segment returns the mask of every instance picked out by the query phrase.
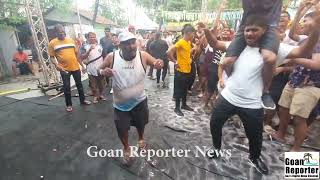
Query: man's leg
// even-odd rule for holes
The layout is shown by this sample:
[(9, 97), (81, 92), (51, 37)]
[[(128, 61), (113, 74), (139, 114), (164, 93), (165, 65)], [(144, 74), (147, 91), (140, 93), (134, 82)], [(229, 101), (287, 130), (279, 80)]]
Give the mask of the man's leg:
[(272, 134), (272, 137), (281, 142), (284, 142), (285, 140), (285, 136), (288, 126), (290, 119), (289, 109), (291, 105), (293, 97), (294, 92), (295, 90), (287, 84), (283, 90), (279, 101), (279, 115), (280, 123), (279, 128), (276, 133)]
[(215, 149), (221, 149), (221, 144), (222, 128), (224, 124), (228, 118), (235, 114), (235, 107), (226, 100), (220, 95), (217, 101), (212, 113), (210, 121), (210, 129), (212, 137), (213, 145)]
[(156, 76), (157, 84), (161, 83), (160, 82), (161, 73), (161, 69), (157, 69)]
[(277, 60), (277, 55), (273, 52), (269, 50), (265, 49), (262, 49), (261, 52), (262, 55), (264, 60), (264, 65), (262, 71), (263, 84), (264, 84), (263, 94), (262, 98), (263, 102), (263, 106), (264, 108), (273, 110), (277, 107), (276, 106), (271, 96), (270, 97), (269, 89), (271, 85), (273, 77), (273, 73), (275, 68), (276, 58)]
[(31, 63), (26, 63), (30, 71), (34, 76), (35, 74), (34, 69)]
[(290, 114), (295, 117), (294, 118), (294, 126), (295, 126), (294, 130), (295, 130), (294, 134), (295, 138), (294, 145), (291, 150), (292, 151), (299, 151), (302, 144), (306, 137), (308, 133), (307, 119), (308, 119), (313, 109), (315, 108), (319, 101), (320, 97), (320, 88), (308, 86), (306, 86), (302, 88), (296, 88), (294, 94), (292, 101), (292, 105), (290, 109)]
[(182, 104), (181, 109), (183, 109), (189, 111), (193, 111), (193, 109), (187, 105), (187, 99), (188, 87), (188, 83), (185, 82), (190, 82), (191, 80), (191, 73), (183, 73), (182, 76), (182, 81), (180, 85), (181, 85), (182, 89)]
[(162, 69), (163, 69), (162, 74), (162, 80), (164, 83), (167, 74), (169, 63), (169, 61), (168, 60), (164, 60), (164, 65)]
[(138, 105), (133, 109), (131, 114), (132, 114), (134, 125), (137, 129), (139, 139), (138, 142), (139, 148), (143, 149), (144, 147), (145, 149), (144, 134), (144, 130), (146, 125), (149, 121), (149, 111), (148, 106), (147, 99), (146, 99)]
[(181, 73), (176, 70), (175, 72), (174, 83), (174, 97), (172, 98), (175, 98), (175, 107), (174, 112), (179, 116), (184, 116), (184, 115), (181, 110), (180, 103), (181, 103), (181, 99), (183, 96), (183, 78), (182, 80), (183, 76), (182, 73)]
[(71, 94), (70, 79), (70, 74), (71, 76), (70, 72), (66, 73), (67, 72), (60, 72), (63, 82), (63, 87), (65, 98), (65, 102), (67, 107), (71, 107), (72, 105)]
[(89, 82), (91, 90), (92, 93), (94, 97), (93, 99), (93, 103), (98, 103), (98, 102), (100, 95), (98, 91), (99, 91), (97, 79), (98, 78), (92, 75), (88, 75), (89, 77)]
[(121, 111), (117, 109), (114, 109), (114, 120), (118, 135), (119, 138), (124, 147), (124, 159), (126, 162), (127, 164), (130, 159), (130, 148), (128, 140), (128, 132), (130, 129), (130, 125), (131, 117), (130, 112)]
[(149, 77), (150, 75), (150, 79), (154, 80), (153, 76), (153, 72), (154, 66), (152, 65), (150, 65), (150, 67), (148, 75)]
[(269, 109), (273, 110), (277, 107), (276, 106), (272, 98), (269, 93), (269, 90), (271, 85), (277, 58), (278, 49), (279, 49), (280, 42), (279, 38), (277, 34), (277, 30), (275, 28), (269, 27), (267, 31), (265, 33), (261, 41), (260, 47), (261, 51), (261, 55), (263, 56), (264, 64), (262, 71), (262, 75), (264, 87), (263, 91), (262, 100), (262, 105), (265, 109)]
[(99, 96), (102, 100), (106, 100), (104, 94), (106, 93), (105, 91), (106, 87), (105, 89), (106, 85), (105, 86), (106, 82), (106, 81), (104, 76), (97, 76), (98, 84)]
[(297, 116), (295, 116), (294, 119), (294, 138), (295, 138), (293, 146), (290, 151), (300, 151), (301, 146), (308, 134), (308, 131), (307, 120), (308, 119)]
[(12, 67), (12, 71), (15, 79), (18, 75), (17, 70), (17, 64), (15, 63), (13, 63)]
[(268, 168), (264, 163), (260, 157), (261, 153), (262, 144), (263, 122), (263, 109), (256, 109), (240, 108), (238, 114), (240, 118), (243, 123), (245, 131), (249, 141), (249, 151), (250, 155), (249, 157), (250, 161), (257, 169), (257, 170), (263, 174), (268, 174)]
[(71, 72), (72, 75), (75, 81), (76, 86), (79, 94), (80, 103), (82, 104), (86, 104), (84, 92), (83, 86), (81, 80), (81, 72), (82, 71), (79, 70)]

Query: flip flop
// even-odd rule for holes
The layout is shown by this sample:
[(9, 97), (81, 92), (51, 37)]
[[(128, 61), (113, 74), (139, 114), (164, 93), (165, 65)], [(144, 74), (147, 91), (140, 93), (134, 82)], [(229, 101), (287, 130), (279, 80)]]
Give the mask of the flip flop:
[(84, 105), (91, 105), (91, 102), (86, 100), (80, 104)]
[(102, 101), (106, 101), (108, 99), (106, 97), (102, 96), (100, 96), (100, 98)]
[(124, 165), (129, 166), (130, 166), (132, 161), (131, 160), (131, 156), (130, 158), (131, 153), (129, 149), (129, 151), (125, 151), (124, 149), (124, 156), (123, 157)]
[(137, 142), (139, 143), (138, 144), (139, 150), (145, 150), (146, 149), (146, 145), (144, 141), (145, 140), (141, 140)]
[(93, 99), (93, 104), (94, 104), (98, 103), (98, 99), (99, 98), (95, 97)]
[(66, 107), (66, 109), (67, 112), (72, 112), (73, 110), (74, 109), (70, 106)]
[(271, 140), (272, 141), (279, 142), (277, 143), (285, 144), (286, 142), (286, 141), (275, 136), (275, 133), (273, 133), (269, 135), (269, 137)]

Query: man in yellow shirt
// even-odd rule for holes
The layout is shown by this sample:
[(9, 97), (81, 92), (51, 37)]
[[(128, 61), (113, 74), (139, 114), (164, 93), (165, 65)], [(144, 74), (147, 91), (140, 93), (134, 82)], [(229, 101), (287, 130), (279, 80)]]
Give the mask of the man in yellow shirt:
[(81, 73), (79, 64), (81, 65), (83, 70), (85, 69), (83, 64), (78, 57), (78, 50), (74, 41), (70, 38), (66, 38), (66, 34), (63, 25), (57, 24), (55, 28), (57, 38), (50, 41), (48, 48), (49, 53), (51, 60), (55, 66), (58, 71), (60, 71), (61, 76), (63, 81), (63, 86), (65, 98), (66, 106), (66, 111), (71, 112), (72, 110), (71, 92), (70, 83), (70, 76), (72, 75), (75, 81), (78, 90), (80, 102), (83, 105), (88, 105), (92, 103), (90, 101), (86, 101), (82, 84), (81, 79)]
[[(186, 99), (188, 88), (189, 81), (191, 77), (191, 62), (192, 64), (191, 55), (192, 46), (191, 43), (195, 30), (192, 25), (188, 24), (185, 24), (182, 30), (183, 36), (183, 38), (179, 40), (176, 44), (169, 49), (167, 54), (169, 59), (173, 62), (175, 63), (176, 69), (174, 81), (174, 95), (176, 103), (175, 112), (177, 115), (182, 116), (184, 115), (181, 110), (184, 109), (188, 111), (193, 111), (193, 109), (189, 107), (186, 103)], [(180, 103), (182, 99), (182, 104), (181, 109), (180, 108)], [(175, 58), (175, 54), (176, 56), (178, 58)]]

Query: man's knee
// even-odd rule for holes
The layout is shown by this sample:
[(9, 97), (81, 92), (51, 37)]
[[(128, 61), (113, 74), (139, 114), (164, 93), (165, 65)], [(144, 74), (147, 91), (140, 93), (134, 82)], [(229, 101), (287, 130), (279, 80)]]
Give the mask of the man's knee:
[(223, 68), (225, 68), (233, 64), (234, 64), (235, 60), (236, 62), (237, 57), (225, 57), (225, 58), (222, 63), (223, 64), (221, 64)]

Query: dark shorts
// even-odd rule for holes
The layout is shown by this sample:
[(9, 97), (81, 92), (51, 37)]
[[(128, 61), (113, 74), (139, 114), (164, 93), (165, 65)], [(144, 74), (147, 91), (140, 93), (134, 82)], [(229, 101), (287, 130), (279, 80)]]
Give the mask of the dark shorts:
[(215, 93), (213, 92), (217, 91), (217, 85), (219, 80), (218, 76), (218, 72), (213, 70), (209, 70), (208, 82), (207, 87), (207, 91), (210, 93)]
[(279, 105), (278, 104), (279, 101), (283, 90), (288, 81), (289, 75), (289, 73), (281, 73), (273, 77), (272, 83), (270, 89), (270, 94), (278, 109)]
[(130, 111), (121, 111), (115, 108), (114, 109), (114, 119), (118, 134), (119, 137), (121, 137), (130, 130), (130, 126), (134, 126), (138, 129), (144, 129), (145, 125), (148, 123), (149, 119), (149, 111), (148, 106), (147, 99), (146, 99), (140, 103)]
[[(260, 49), (266, 49), (271, 51), (275, 53), (277, 55), (280, 43), (280, 42), (279, 38), (277, 34), (277, 30), (274, 28), (270, 27), (265, 33), (261, 40), (260, 45)], [(246, 43), (244, 35), (244, 30), (242, 29), (240, 29), (237, 33), (234, 39), (229, 46), (226, 53), (226, 57), (236, 57), (240, 56), (241, 52), (245, 49), (246, 45)]]

